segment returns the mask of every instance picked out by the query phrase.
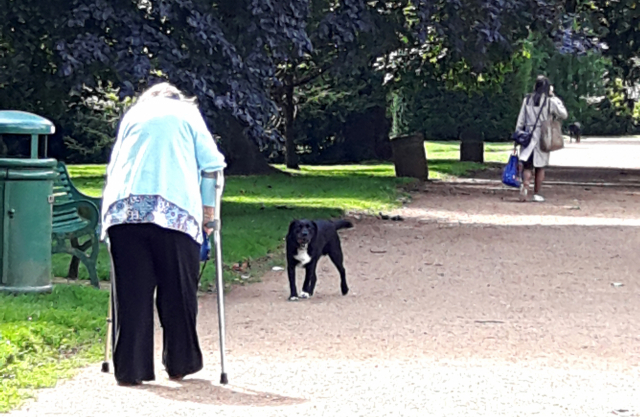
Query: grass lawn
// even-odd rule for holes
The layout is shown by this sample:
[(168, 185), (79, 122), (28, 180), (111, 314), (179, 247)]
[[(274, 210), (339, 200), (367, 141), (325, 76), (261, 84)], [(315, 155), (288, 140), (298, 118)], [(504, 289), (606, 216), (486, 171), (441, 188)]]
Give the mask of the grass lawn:
[[(222, 209), (223, 223), (223, 257), (226, 265), (225, 278), (228, 282), (242, 281), (241, 274), (233, 271), (228, 267), (239, 262), (260, 260), (271, 254), (271, 262), (261, 262), (263, 267), (273, 264), (284, 264), (281, 248), (289, 222), (295, 218), (326, 218), (337, 217), (348, 211), (371, 212), (385, 211), (399, 205), (400, 192), (398, 186), (410, 180), (395, 178), (393, 165), (389, 163), (359, 165), (306, 167), (294, 172), (278, 167), (289, 175), (281, 174), (265, 177), (227, 177)], [(0, 413), (16, 406), (36, 388), (54, 386), (58, 378), (68, 376), (74, 368), (89, 361), (98, 361), (102, 352), (108, 294), (88, 287), (58, 285), (52, 294), (20, 296), (0, 295)], [(464, 175), (470, 171), (483, 169), (484, 165), (459, 162), (458, 142), (427, 142), (426, 146), (431, 178), (438, 179)], [(75, 186), (90, 195), (101, 196), (105, 165), (82, 165), (68, 167)], [(485, 161), (506, 163), (510, 144), (488, 145), (485, 149)], [(54, 254), (53, 273), (60, 278), (66, 276), (70, 256)], [(101, 279), (108, 279), (109, 263), (107, 251), (102, 247), (98, 262), (98, 273)], [(211, 261), (203, 274), (203, 282), (210, 282), (215, 271)], [(89, 279), (85, 267), (80, 266), (80, 279)], [(261, 268), (253, 268), (248, 272), (258, 276)]]
[(56, 286), (52, 294), (15, 296), (0, 294), (0, 412), (6, 412), (15, 407), (32, 394), (33, 389), (53, 386), (59, 378), (70, 376), (76, 368), (99, 359), (103, 346), (102, 341), (106, 331), (105, 319), (107, 314), (108, 293), (84, 286)]
[[(472, 162), (459, 162), (459, 142), (427, 142), (426, 145), (430, 174), (430, 179), (439, 179), (443, 180), (449, 177), (464, 176), (473, 171), (478, 171), (486, 168), (486, 165)], [(489, 164), (493, 163), (506, 164), (508, 160), (510, 152), (514, 146), (510, 143), (486, 143), (484, 152), (485, 162)]]

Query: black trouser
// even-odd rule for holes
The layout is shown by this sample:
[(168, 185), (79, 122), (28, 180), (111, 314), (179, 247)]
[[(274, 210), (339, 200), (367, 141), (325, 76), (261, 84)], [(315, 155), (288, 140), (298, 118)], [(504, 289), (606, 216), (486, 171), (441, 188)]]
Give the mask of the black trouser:
[(153, 224), (127, 224), (109, 227), (108, 232), (115, 275), (113, 290), (113, 359), (116, 379), (120, 382), (154, 381), (154, 320), (153, 307), (154, 293), (157, 287), (156, 304), (163, 331), (163, 363), (170, 377), (189, 375), (199, 371), (203, 367), (196, 327), (196, 319), (198, 306), (197, 293), (199, 269), (199, 245), (185, 233), (162, 228)]
[(534, 170), (534, 161), (533, 163), (534, 157), (534, 152), (532, 152), (530, 156), (526, 161), (524, 160), (520, 160), (520, 162), (525, 170)]

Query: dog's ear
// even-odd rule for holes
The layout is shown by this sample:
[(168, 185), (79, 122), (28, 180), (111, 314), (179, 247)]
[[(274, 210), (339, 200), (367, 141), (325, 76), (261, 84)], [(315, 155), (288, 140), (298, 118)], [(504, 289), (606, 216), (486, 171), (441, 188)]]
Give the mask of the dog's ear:
[(294, 229), (294, 228), (299, 222), (299, 220), (295, 219), (291, 221), (289, 226), (288, 233), (292, 233)]
[(314, 236), (317, 236), (318, 232), (318, 226), (316, 222), (315, 221), (311, 221), (312, 227), (313, 225), (314, 232)]

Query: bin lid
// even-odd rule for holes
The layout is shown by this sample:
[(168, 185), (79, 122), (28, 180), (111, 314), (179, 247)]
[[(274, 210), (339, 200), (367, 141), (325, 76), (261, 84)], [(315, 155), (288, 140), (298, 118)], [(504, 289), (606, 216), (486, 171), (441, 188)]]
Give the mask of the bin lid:
[(14, 158), (0, 158), (0, 169), (18, 169), (16, 170), (25, 169), (42, 169), (49, 170), (57, 166), (57, 160), (53, 159), (36, 159)]
[(55, 127), (53, 123), (47, 119), (31, 113), (20, 111), (0, 111), (0, 134), (28, 134), (49, 135), (55, 133)]
[(55, 168), (58, 162), (54, 159), (29, 159), (7, 158), (0, 158), (0, 181), (12, 180), (15, 181), (29, 181), (56, 180), (58, 177), (58, 173)]

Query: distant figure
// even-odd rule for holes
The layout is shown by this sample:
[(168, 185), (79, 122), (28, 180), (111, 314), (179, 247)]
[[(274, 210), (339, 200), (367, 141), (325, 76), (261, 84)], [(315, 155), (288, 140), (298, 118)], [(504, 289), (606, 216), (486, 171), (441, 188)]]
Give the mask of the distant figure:
[(581, 135), (581, 125), (579, 122), (575, 122), (570, 125), (569, 126), (570, 139), (570, 143), (572, 142), (574, 137), (575, 137), (576, 141), (576, 143), (580, 143)]
[[(523, 180), (520, 192), (520, 198), (523, 202), (528, 200), (528, 193), (532, 175), (535, 169), (535, 180), (533, 201), (538, 202), (545, 201), (540, 192), (544, 178), (544, 169), (549, 163), (549, 153), (541, 150), (540, 143), (542, 132), (541, 126), (544, 121), (552, 117), (563, 120), (567, 118), (568, 114), (562, 101), (554, 95), (552, 86), (547, 78), (543, 76), (538, 76), (535, 85), (533, 93), (526, 96), (523, 101), (515, 130), (528, 130), (533, 128), (531, 141), (526, 148), (520, 148), (519, 157), (521, 170), (523, 174)], [(539, 122), (535, 123), (539, 116)]]

